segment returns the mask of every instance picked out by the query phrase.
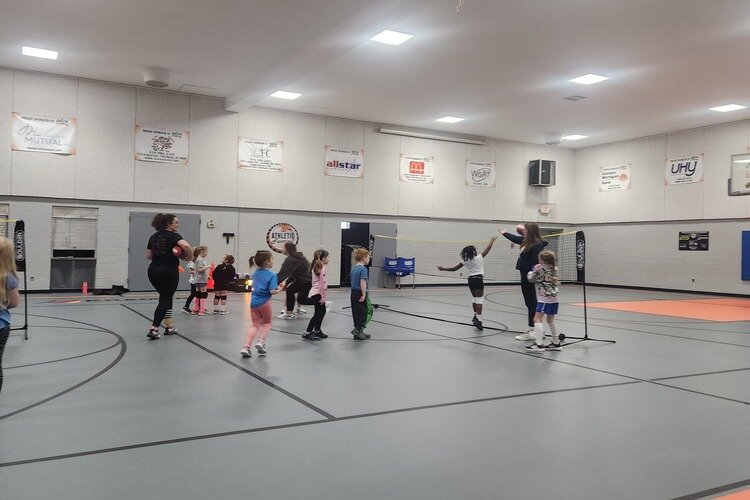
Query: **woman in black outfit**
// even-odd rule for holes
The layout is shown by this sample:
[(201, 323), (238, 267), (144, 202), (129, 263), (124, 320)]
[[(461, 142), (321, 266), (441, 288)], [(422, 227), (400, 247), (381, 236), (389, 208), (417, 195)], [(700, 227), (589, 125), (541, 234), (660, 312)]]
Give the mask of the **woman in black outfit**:
[(146, 256), (151, 262), (148, 271), (148, 277), (150, 282), (159, 293), (159, 301), (154, 313), (153, 323), (147, 335), (150, 340), (160, 339), (159, 328), (163, 320), (165, 326), (165, 336), (177, 333), (172, 323), (172, 317), (173, 297), (179, 283), (179, 259), (173, 252), (174, 247), (178, 246), (184, 251), (184, 255), (192, 255), (192, 248), (177, 231), (179, 227), (179, 219), (173, 214), (157, 213), (152, 220), (152, 226), (156, 231), (150, 238), (147, 245)]
[(528, 314), (528, 321), (529, 331), (515, 337), (518, 340), (534, 340), (533, 334), (534, 328), (534, 319), (537, 303), (535, 285), (527, 280), (527, 274), (539, 260), (539, 254), (548, 243), (542, 238), (538, 224), (531, 222), (523, 224), (524, 231), (520, 235), (512, 234), (500, 228), (499, 231), (503, 236), (512, 242), (521, 246), (521, 250), (516, 265), (516, 269), (520, 271), (521, 279), (521, 288)]
[(277, 275), (279, 282), (286, 280), (288, 284), (286, 291), (286, 310), (279, 315), (278, 318), (287, 319), (293, 319), (295, 316), (295, 301), (297, 304), (314, 305), (315, 302), (308, 298), (308, 294), (312, 286), (310, 267), (310, 263), (301, 252), (298, 251), (295, 244), (288, 242), (284, 245), (283, 254), (287, 256), (283, 263), (281, 268)]

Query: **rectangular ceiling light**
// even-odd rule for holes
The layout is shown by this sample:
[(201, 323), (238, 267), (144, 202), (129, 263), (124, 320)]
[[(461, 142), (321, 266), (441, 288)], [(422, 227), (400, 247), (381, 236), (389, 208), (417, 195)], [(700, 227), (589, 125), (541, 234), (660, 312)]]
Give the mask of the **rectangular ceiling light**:
[(588, 137), (588, 136), (577, 134), (573, 134), (569, 135), (565, 135), (560, 138), (563, 140), (568, 140), (572, 141), (584, 139)]
[(49, 50), (38, 48), (23, 46), (22, 49), (22, 54), (28, 56), (49, 59), (56, 60), (58, 56), (58, 52), (56, 51)]
[(449, 116), (448, 116), (441, 118), (436, 120), (436, 121), (446, 123), (457, 123), (465, 120), (462, 118), (455, 117)]
[(588, 74), (578, 77), (574, 78), (569, 81), (585, 85), (589, 85), (601, 82), (609, 79), (609, 77), (593, 74)]
[(735, 104), (729, 104), (727, 105), (726, 105), (715, 107), (710, 108), (711, 110), (719, 112), (728, 112), (737, 110), (746, 109), (746, 106)]
[(298, 98), (302, 95), (298, 93), (297, 93), (282, 91), (277, 91), (272, 94), (271, 93), (271, 97), (281, 98), (282, 99), (293, 100)]
[(381, 43), (392, 45), (400, 45), (413, 37), (413, 35), (398, 32), (389, 30), (385, 30), (370, 38), (370, 40)]

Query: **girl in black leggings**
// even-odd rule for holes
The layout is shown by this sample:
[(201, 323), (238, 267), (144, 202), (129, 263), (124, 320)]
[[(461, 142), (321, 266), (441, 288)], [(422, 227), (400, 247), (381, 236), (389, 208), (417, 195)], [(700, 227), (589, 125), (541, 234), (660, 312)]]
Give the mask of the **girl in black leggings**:
[(165, 329), (165, 336), (177, 333), (172, 322), (173, 297), (179, 283), (179, 259), (175, 252), (187, 256), (192, 255), (192, 248), (177, 231), (179, 227), (179, 221), (175, 214), (155, 214), (151, 226), (157, 231), (149, 239), (146, 252), (146, 258), (152, 261), (147, 271), (149, 280), (159, 294), (159, 301), (154, 313), (153, 323), (147, 335), (150, 340), (160, 339), (159, 328), (164, 321)]
[(538, 262), (538, 258), (539, 254), (548, 243), (542, 238), (538, 224), (533, 222), (529, 222), (518, 226), (520, 235), (512, 234), (501, 229), (498, 230), (503, 236), (512, 242), (521, 246), (521, 252), (517, 260), (516, 269), (519, 270), (521, 279), (521, 289), (527, 309), (528, 330), (523, 334), (516, 336), (516, 340), (533, 340), (534, 324), (534, 317), (536, 313), (536, 307), (537, 303), (535, 285), (527, 280), (527, 275)]

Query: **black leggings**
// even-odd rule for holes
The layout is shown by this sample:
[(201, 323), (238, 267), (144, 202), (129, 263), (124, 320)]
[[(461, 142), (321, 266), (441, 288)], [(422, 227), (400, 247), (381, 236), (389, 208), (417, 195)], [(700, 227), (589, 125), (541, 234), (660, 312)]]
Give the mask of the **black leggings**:
[(159, 294), (159, 301), (154, 313), (153, 327), (158, 328), (161, 324), (168, 310), (171, 310), (173, 306), (173, 297), (179, 282), (179, 274), (177, 266), (155, 266), (151, 265), (148, 269), (148, 277), (150, 282)]
[(292, 312), (294, 311), (295, 303), (303, 305), (314, 305), (315, 301), (311, 298), (307, 298), (312, 285), (311, 283), (301, 283), (293, 282), (286, 290), (286, 310)]
[(2, 367), (2, 358), (6, 343), (8, 339), (10, 332), (10, 327), (0, 329), (0, 393), (2, 389), (3, 378)]
[(354, 326), (356, 330), (361, 330), (365, 327), (365, 323), (367, 318), (367, 306), (365, 302), (366, 300), (362, 302), (359, 300), (363, 294), (361, 290), (351, 290), (350, 296), (351, 302), (351, 308)]
[(314, 314), (309, 323), (306, 331), (309, 332), (316, 331), (320, 331), (323, 319), (326, 314), (326, 309), (325, 304), (320, 304), (321, 296), (322, 295), (318, 294), (311, 297), (310, 296), (310, 300), (315, 300), (314, 305), (315, 309)]
[(191, 305), (193, 300), (197, 295), (197, 290), (195, 284), (191, 284), (191, 291), (189, 296), (186, 301), (184, 308), (189, 309)]
[(527, 280), (527, 272), (521, 271), (521, 288), (528, 314), (528, 326), (532, 328), (534, 327), (534, 317), (536, 313), (537, 300), (536, 295), (535, 284)]

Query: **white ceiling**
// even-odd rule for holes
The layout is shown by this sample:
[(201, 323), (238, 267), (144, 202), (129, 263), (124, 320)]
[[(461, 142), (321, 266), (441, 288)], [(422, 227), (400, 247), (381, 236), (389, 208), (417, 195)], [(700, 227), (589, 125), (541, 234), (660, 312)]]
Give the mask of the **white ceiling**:
[[(155, 1), (49, 0), (4, 0), (0, 6), (0, 66), (141, 85), (144, 66), (162, 66), (172, 71), (170, 89), (225, 97), (227, 109), (238, 111), (254, 105), (370, 121), (542, 143), (548, 135), (580, 133), (590, 138), (562, 145), (577, 147), (750, 118), (750, 109), (722, 114), (707, 108), (732, 102), (750, 106), (750, 66), (745, 62), (750, 41), (750, 0), (466, 0), (458, 13), (456, 0), (163, 0)], [(370, 42), (369, 37), (386, 28), (412, 33), (414, 38), (399, 48)], [(57, 62), (31, 58), (20, 55), (21, 44), (60, 51)], [(611, 80), (591, 86), (576, 85), (567, 80), (590, 72), (610, 76)], [(283, 101), (267, 96), (280, 89), (304, 94), (296, 101)], [(452, 125), (434, 122), (445, 114), (467, 119)], [(561, 98), (576, 94), (588, 97), (575, 103)]]

